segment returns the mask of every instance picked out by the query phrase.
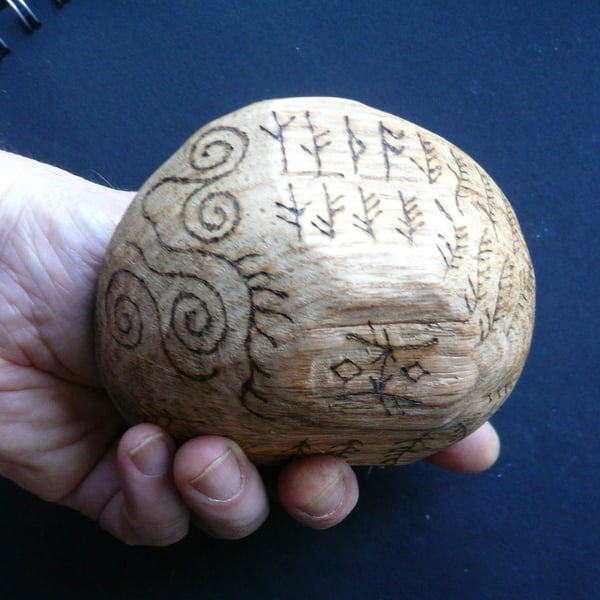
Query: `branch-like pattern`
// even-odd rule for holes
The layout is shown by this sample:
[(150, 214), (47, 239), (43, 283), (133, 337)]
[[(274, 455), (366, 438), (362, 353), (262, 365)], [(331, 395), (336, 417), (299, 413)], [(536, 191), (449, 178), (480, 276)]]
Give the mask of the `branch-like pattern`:
[(514, 266), (508, 257), (504, 259), (499, 278), (497, 290), (497, 296), (492, 310), (485, 310), (485, 318), (480, 319), (480, 343), (484, 342), (495, 329), (496, 324), (510, 312), (510, 307), (509, 298), (513, 288), (513, 282)]
[(356, 135), (350, 127), (349, 117), (346, 115), (344, 118), (346, 129), (348, 136), (348, 144), (352, 158), (354, 174), (358, 174), (358, 163), (360, 158), (366, 150), (366, 144), (360, 139)]
[(505, 207), (504, 214), (510, 229), (513, 245), (513, 254), (518, 254), (526, 245), (516, 217), (507, 199), (503, 195), (503, 199)]
[(308, 438), (304, 438), (290, 448), (286, 449), (284, 453), (287, 455), (291, 455), (297, 458), (311, 455), (311, 446), (310, 442)]
[(401, 191), (398, 189), (398, 196), (401, 203), (403, 216), (398, 218), (400, 226), (395, 228), (397, 232), (406, 238), (411, 246), (414, 242), (414, 236), (417, 231), (424, 226), (423, 215), (418, 205), (415, 197), (406, 199)]
[(421, 455), (427, 451), (431, 454), (435, 450), (439, 450), (442, 446), (446, 446), (450, 443), (456, 442), (464, 438), (467, 433), (467, 428), (463, 423), (459, 423), (451, 427), (443, 427), (426, 432), (415, 438), (400, 441), (392, 445), (387, 451), (384, 456), (383, 464), (391, 466), (404, 462), (404, 456)]
[(276, 201), (275, 205), (284, 211), (283, 213), (278, 213), (276, 217), (291, 225), (295, 228), (298, 241), (302, 241), (302, 229), (300, 219), (304, 213), (306, 208), (310, 203), (309, 201), (305, 206), (300, 207), (295, 197), (292, 184), (288, 182), (288, 191), (289, 203), (285, 204), (280, 201)]
[(357, 439), (352, 439), (345, 442), (337, 444), (331, 447), (328, 451), (328, 453), (339, 457), (347, 460), (351, 458), (354, 454), (358, 453), (364, 445), (362, 441)]
[(517, 378), (508, 383), (504, 384), (495, 390), (489, 393), (486, 397), (489, 403), (494, 403), (492, 404), (498, 405), (502, 404), (510, 394), (514, 388), (517, 382)]
[(471, 316), (478, 306), (483, 300), (486, 295), (486, 285), (489, 281), (491, 276), (491, 270), (490, 259), (493, 253), (492, 248), (492, 242), (488, 235), (487, 229), (485, 229), (479, 244), (477, 256), (477, 269), (475, 279), (468, 275), (468, 287), (465, 292), (464, 297), (468, 312)]
[(395, 132), (391, 129), (385, 126), (380, 121), (379, 130), (385, 166), (386, 180), (389, 180), (391, 167), (390, 159), (390, 155), (400, 156), (406, 146), (397, 143), (403, 139), (405, 135), (403, 130)]
[(276, 128), (274, 132), (262, 125), (259, 126), (261, 130), (265, 132), (279, 143), (283, 163), (282, 174), (284, 175), (288, 173), (288, 165), (284, 135), (285, 129), (297, 118), (293, 115), (289, 117), (287, 121), (281, 123), (276, 112), (272, 110), (272, 115), (276, 125)]
[(438, 199), (435, 199), (435, 203), (444, 216), (450, 221), (453, 231), (453, 240), (448, 240), (442, 233), (437, 233), (441, 243), (438, 243), (437, 247), (445, 263), (447, 270), (459, 268), (458, 263), (464, 259), (467, 243), (468, 236), (467, 227), (463, 225), (457, 226), (453, 217), (444, 207)]
[(477, 201), (477, 205), (480, 209), (488, 218), (494, 231), (496, 239), (498, 239), (497, 224), (497, 220), (496, 215), (498, 207), (497, 204), (497, 197), (492, 188), (490, 180), (480, 169), (477, 169), (484, 188), (485, 198)]
[(322, 166), (321, 153), (325, 148), (331, 144), (331, 140), (323, 141), (322, 140), (331, 133), (329, 129), (318, 131), (317, 129), (311, 120), (309, 111), (305, 111), (305, 118), (311, 134), (312, 142), (312, 147), (310, 148), (302, 144), (301, 147), (304, 151), (314, 158), (316, 165), (315, 177), (321, 177), (322, 173)]
[(520, 291), (516, 303), (513, 318), (507, 329), (508, 334), (512, 333), (519, 323), (527, 322), (529, 314), (534, 304), (535, 286), (535, 279), (532, 264), (529, 262), (520, 272), (521, 281), (520, 282)]
[(447, 164), (448, 167), (455, 177), (457, 181), (455, 191), (455, 203), (458, 210), (461, 215), (464, 215), (462, 204), (465, 199), (469, 198), (474, 191), (472, 182), (469, 175), (469, 171), (467, 167), (467, 163), (463, 157), (456, 153), (454, 149), (451, 149), (451, 154), (454, 160), (454, 166)]
[(380, 199), (372, 193), (368, 196), (365, 196), (363, 189), (359, 186), (358, 188), (360, 195), (362, 211), (362, 216), (355, 213), (352, 215), (357, 222), (353, 225), (367, 234), (374, 239), (376, 238), (373, 226), (374, 221), (382, 214), (382, 210), (380, 208)]
[(425, 176), (430, 184), (434, 183), (440, 177), (442, 170), (442, 165), (435, 148), (431, 141), (424, 139), (420, 133), (417, 134), (424, 156), (424, 165), (421, 165), (415, 158), (411, 157), (409, 158)]
[(327, 211), (325, 216), (317, 215), (316, 220), (310, 223), (322, 234), (330, 238), (335, 238), (335, 218), (338, 213), (342, 212), (345, 208), (344, 206), (339, 204), (341, 199), (343, 198), (343, 195), (339, 195), (335, 197), (331, 197), (328, 191), (326, 184), (323, 183), (323, 189), (325, 202)]

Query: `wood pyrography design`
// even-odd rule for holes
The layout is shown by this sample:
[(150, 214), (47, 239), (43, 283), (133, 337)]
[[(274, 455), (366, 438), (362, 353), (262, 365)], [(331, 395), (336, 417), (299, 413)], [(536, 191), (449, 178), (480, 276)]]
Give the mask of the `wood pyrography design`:
[(194, 134), (141, 188), (113, 236), (99, 283), (97, 310), (97, 353), (103, 380), (126, 420), (158, 422), (181, 439), (207, 432), (233, 437), (256, 462), (275, 463), (315, 453), (334, 453), (356, 464), (399, 464), (422, 458), (464, 437), (488, 419), (514, 388), (528, 353), (533, 323), (535, 280), (527, 248), (510, 204), (487, 173), (463, 152), (438, 136), (404, 120), (351, 101), (328, 98), (299, 98), (261, 102), (219, 119)]

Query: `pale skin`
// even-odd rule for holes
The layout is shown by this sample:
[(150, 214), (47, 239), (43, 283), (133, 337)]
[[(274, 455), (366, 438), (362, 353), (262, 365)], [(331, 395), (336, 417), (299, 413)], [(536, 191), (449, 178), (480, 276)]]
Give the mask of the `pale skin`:
[[(214, 436), (197, 437), (178, 447), (165, 430), (149, 423), (127, 428), (104, 391), (95, 362), (93, 340), (93, 314), (97, 276), (110, 236), (134, 194), (97, 185), (62, 170), (9, 153), (0, 152), (0, 474), (45, 500), (68, 506), (98, 521), (109, 533), (129, 544), (165, 546), (184, 538), (191, 523), (216, 538), (235, 539), (251, 534), (267, 519), (270, 499), (260, 472), (232, 440)], [(353, 509), (358, 499), (358, 484), (353, 470), (341, 459), (327, 456), (300, 459), (281, 470), (273, 487), (278, 500), (294, 519), (314, 529), (324, 529), (340, 523)], [(499, 454), (499, 439), (492, 426), (488, 423), (455, 445), (427, 459), (432, 463), (457, 472), (474, 473), (492, 466)]]

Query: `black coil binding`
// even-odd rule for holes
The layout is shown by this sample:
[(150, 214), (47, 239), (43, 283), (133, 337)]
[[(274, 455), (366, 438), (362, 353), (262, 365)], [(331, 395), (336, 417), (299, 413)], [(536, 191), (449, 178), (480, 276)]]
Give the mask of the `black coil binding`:
[[(26, 33), (32, 33), (41, 26), (41, 23), (35, 14), (24, 0), (0, 0), (0, 11), (8, 7), (13, 11), (16, 16), (19, 23)], [(0, 60), (11, 52), (9, 46), (0, 37)], [(71, 0), (53, 0), (58, 7), (62, 7)]]

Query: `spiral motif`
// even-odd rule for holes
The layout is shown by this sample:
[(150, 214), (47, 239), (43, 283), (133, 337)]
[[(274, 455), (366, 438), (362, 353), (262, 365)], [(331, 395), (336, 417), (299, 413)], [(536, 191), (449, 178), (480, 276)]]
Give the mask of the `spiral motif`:
[(177, 340), (186, 348), (193, 352), (203, 354), (211, 354), (215, 352), (220, 344), (225, 338), (227, 330), (227, 317), (223, 301), (219, 293), (207, 283), (202, 281), (196, 284), (194, 293), (188, 292), (179, 293), (172, 304), (171, 317), (171, 327)]
[(237, 128), (223, 126), (210, 129), (202, 134), (192, 146), (190, 154), (190, 165), (201, 174), (203, 180), (213, 181), (221, 178), (232, 172), (245, 157), (248, 147), (249, 140), (247, 134)]
[(143, 215), (151, 224), (161, 245), (170, 250), (182, 250), (197, 249), (205, 244), (218, 242), (233, 233), (241, 220), (240, 206), (235, 196), (230, 191), (208, 191), (214, 183), (230, 174), (246, 156), (249, 140), (247, 133), (232, 127), (215, 127), (201, 134), (192, 146), (188, 160), (193, 173), (188, 171), (164, 177), (141, 196), (141, 207)]
[(183, 207), (183, 223), (187, 232), (196, 239), (206, 243), (215, 243), (234, 232), (240, 220), (240, 207), (234, 196), (228, 192), (213, 192), (203, 196), (200, 189), (189, 196)]
[(128, 349), (136, 349), (142, 341), (144, 334), (144, 316), (148, 314), (146, 305), (154, 302), (143, 280), (130, 271), (126, 270), (119, 270), (113, 274), (107, 286), (105, 302), (106, 321), (111, 335), (116, 343)]
[[(164, 273), (162, 277), (168, 277), (169, 283), (163, 289), (160, 299), (160, 307), (163, 350), (169, 361), (179, 374), (199, 381), (206, 381), (216, 376), (225, 362), (237, 355), (243, 347), (250, 316), (249, 291), (234, 269), (226, 262), (208, 255), (203, 258), (203, 270), (207, 273), (201, 277), (193, 274), (179, 275)], [(209, 283), (208, 279), (218, 282), (218, 269), (228, 283), (224, 290), (221, 283)]]

